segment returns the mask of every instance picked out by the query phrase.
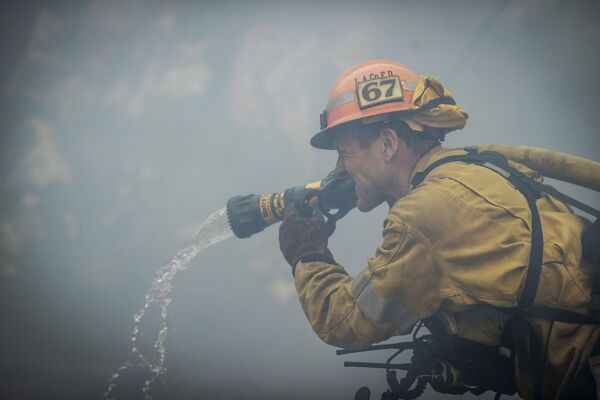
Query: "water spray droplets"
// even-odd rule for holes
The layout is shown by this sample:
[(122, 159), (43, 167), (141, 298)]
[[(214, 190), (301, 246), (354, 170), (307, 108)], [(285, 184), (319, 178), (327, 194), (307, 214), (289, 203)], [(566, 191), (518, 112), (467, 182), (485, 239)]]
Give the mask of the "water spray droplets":
[[(168, 263), (158, 270), (145, 296), (145, 303), (133, 316), (134, 326), (132, 330), (131, 347), (128, 359), (112, 374), (108, 384), (107, 390), (104, 394), (106, 400), (114, 400), (114, 391), (118, 386), (117, 381), (123, 372), (135, 365), (140, 366), (149, 372), (150, 376), (143, 384), (142, 391), (145, 400), (152, 400), (150, 391), (155, 381), (166, 372), (165, 362), (166, 356), (165, 343), (168, 333), (167, 317), (171, 300), (172, 281), (177, 272), (184, 270), (189, 262), (197, 255), (211, 245), (232, 237), (233, 233), (228, 223), (226, 209), (222, 208), (210, 215), (194, 235), (191, 243), (180, 250)], [(160, 325), (153, 345), (154, 353), (151, 358), (143, 353), (140, 347), (141, 343), (140, 337), (143, 336), (140, 326), (146, 312), (152, 304), (157, 305), (160, 311)]]

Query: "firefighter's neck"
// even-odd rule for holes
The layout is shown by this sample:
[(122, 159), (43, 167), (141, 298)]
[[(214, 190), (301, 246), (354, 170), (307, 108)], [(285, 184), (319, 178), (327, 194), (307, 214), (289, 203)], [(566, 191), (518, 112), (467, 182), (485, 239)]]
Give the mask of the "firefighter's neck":
[(388, 198), (388, 203), (394, 202), (408, 193), (410, 189), (410, 180), (416, 165), (419, 159), (411, 150), (402, 139), (399, 138), (396, 151), (394, 155), (390, 160), (390, 176)]

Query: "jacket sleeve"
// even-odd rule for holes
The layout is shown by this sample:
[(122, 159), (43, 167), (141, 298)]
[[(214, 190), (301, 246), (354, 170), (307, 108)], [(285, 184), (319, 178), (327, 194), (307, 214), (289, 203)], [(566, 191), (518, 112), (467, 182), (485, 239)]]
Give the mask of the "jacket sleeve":
[(383, 243), (377, 250), (375, 256), (368, 261), (368, 266), (355, 278), (350, 277), (341, 266), (320, 261), (310, 262), (299, 262), (296, 267), (295, 282), (301, 305), (315, 333), (327, 343), (344, 348), (362, 348), (396, 335), (409, 333), (417, 321), (433, 314), (439, 305), (439, 292), (436, 287), (438, 279), (433, 278), (430, 273), (435, 264), (435, 256), (423, 238), (404, 223), (398, 215), (390, 212), (384, 224)]

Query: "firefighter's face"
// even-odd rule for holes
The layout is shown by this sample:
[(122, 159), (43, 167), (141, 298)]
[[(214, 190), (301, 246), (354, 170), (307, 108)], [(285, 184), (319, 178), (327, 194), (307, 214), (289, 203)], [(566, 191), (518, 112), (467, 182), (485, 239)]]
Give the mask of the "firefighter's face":
[(362, 147), (357, 138), (353, 135), (341, 135), (335, 142), (335, 147), (338, 152), (338, 159), (335, 170), (337, 175), (349, 174), (355, 183), (355, 191), (357, 199), (357, 208), (361, 211), (365, 212), (371, 210), (386, 200), (386, 176), (384, 172), (385, 164), (379, 151), (379, 139), (376, 139), (369, 147)]

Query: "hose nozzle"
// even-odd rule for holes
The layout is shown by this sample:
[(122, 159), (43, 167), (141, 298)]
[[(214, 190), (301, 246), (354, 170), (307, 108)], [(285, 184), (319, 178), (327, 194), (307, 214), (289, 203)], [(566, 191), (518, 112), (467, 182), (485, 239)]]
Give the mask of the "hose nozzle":
[[(347, 176), (335, 176), (331, 173), (325, 179), (302, 186), (290, 188), (280, 193), (273, 193), (261, 195), (252, 194), (243, 196), (234, 196), (227, 201), (227, 214), (230, 225), (235, 235), (240, 238), (246, 238), (283, 219), (286, 208), (293, 203), (295, 208), (303, 217), (310, 218), (317, 209), (327, 218), (327, 223), (335, 227), (335, 223), (349, 212), (357, 204), (354, 192), (354, 182)], [(333, 209), (338, 211), (332, 213)]]

